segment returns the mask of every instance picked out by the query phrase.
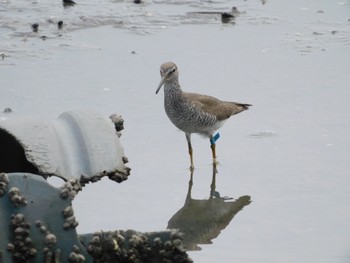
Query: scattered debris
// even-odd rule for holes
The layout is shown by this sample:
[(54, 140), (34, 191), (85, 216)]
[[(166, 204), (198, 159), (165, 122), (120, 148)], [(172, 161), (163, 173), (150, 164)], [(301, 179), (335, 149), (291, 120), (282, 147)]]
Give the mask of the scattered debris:
[(230, 13), (225, 13), (227, 12), (221, 14), (221, 19), (222, 23), (228, 23), (236, 17), (232, 14)]
[(8, 107), (4, 109), (3, 112), (6, 113), (10, 113), (14, 111), (10, 108)]
[(63, 27), (63, 21), (61, 20), (57, 22), (58, 28), (58, 29), (62, 29)]
[(37, 23), (35, 23), (31, 25), (32, 31), (36, 33), (38, 32), (39, 24)]
[(212, 15), (220, 15), (222, 23), (231, 23), (235, 24), (233, 20), (238, 16), (242, 14), (243, 14), (247, 13), (243, 11), (239, 11), (237, 7), (232, 7), (231, 11), (227, 12), (213, 11), (202, 11), (190, 12), (187, 14), (193, 14)]
[(70, 7), (75, 5), (77, 3), (72, 0), (63, 0), (63, 6), (66, 7)]

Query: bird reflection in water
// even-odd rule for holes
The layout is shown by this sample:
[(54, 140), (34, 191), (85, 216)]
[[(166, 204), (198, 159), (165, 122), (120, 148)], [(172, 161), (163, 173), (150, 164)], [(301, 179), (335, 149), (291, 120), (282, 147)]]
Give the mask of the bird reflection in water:
[(238, 212), (251, 203), (250, 196), (242, 196), (237, 199), (226, 197), (221, 197), (219, 193), (216, 190), (216, 180), (217, 170), (216, 165), (213, 165), (213, 169), (212, 180), (210, 190), (210, 195), (208, 199), (200, 200), (192, 199), (191, 194), (193, 183), (193, 170), (191, 173), (187, 194), (184, 206), (169, 220), (167, 228), (170, 229), (179, 229), (184, 234), (183, 241), (184, 249), (188, 251), (201, 250), (198, 244), (211, 244), (213, 239), (219, 236), (220, 232), (227, 226)]

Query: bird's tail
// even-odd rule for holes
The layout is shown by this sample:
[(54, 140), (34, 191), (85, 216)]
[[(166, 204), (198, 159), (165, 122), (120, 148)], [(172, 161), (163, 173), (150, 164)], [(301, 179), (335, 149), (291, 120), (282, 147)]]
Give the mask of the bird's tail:
[(249, 109), (250, 106), (252, 106), (251, 104), (247, 104), (234, 102), (231, 102), (232, 108), (232, 110), (231, 115), (235, 115), (239, 113)]
[(239, 106), (243, 108), (244, 110), (248, 110), (250, 106), (253, 106), (251, 104), (237, 103), (238, 105)]

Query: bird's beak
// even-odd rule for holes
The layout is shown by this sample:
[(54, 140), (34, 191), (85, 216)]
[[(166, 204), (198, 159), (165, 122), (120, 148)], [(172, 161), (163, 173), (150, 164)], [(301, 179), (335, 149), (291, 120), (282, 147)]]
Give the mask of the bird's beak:
[(163, 85), (165, 81), (165, 76), (163, 76), (159, 85), (156, 91), (156, 95), (157, 94)]

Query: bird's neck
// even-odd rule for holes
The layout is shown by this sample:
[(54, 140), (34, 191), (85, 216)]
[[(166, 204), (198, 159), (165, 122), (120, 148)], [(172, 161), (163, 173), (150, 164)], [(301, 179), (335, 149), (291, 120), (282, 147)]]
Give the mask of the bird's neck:
[(171, 83), (165, 83), (164, 88), (165, 96), (176, 97), (182, 97), (182, 93), (183, 93), (180, 86), (178, 82), (175, 82)]

